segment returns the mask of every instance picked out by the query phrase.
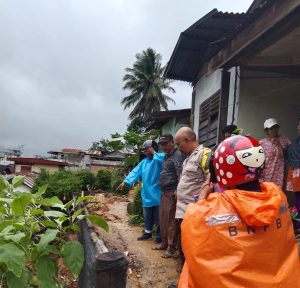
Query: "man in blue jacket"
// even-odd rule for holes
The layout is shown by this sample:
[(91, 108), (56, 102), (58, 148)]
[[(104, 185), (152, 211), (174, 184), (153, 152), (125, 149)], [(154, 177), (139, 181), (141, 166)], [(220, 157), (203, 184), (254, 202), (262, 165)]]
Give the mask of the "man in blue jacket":
[(140, 236), (137, 240), (146, 240), (152, 238), (152, 233), (153, 225), (156, 224), (156, 238), (155, 243), (160, 243), (161, 241), (159, 221), (159, 209), (161, 194), (159, 181), (160, 175), (162, 168), (162, 164), (164, 160), (164, 153), (158, 153), (158, 145), (155, 141), (151, 140), (146, 140), (143, 145), (143, 151), (147, 157), (142, 160), (128, 175), (124, 180), (116, 189), (122, 189), (125, 184), (132, 186), (139, 180), (142, 179), (142, 190), (141, 194), (142, 200), (143, 211), (145, 226), (145, 230), (144, 234)]

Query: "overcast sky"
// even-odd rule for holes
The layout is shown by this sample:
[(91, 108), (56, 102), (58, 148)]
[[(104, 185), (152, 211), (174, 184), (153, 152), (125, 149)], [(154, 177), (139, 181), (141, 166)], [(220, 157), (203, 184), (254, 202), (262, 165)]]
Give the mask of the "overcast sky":
[[(109, 137), (112, 132), (125, 132), (128, 121), (129, 110), (124, 111), (120, 104), (121, 99), (129, 94), (122, 90), (122, 79), (125, 67), (131, 67), (135, 59), (135, 54), (151, 47), (161, 54), (163, 65), (168, 61), (180, 34), (212, 9), (216, 8), (221, 11), (236, 12), (245, 12), (253, 1), (221, 0), (208, 1), (198, 0), (54, 0), (0, 0), (0, 105), (1, 111), (0, 132), (0, 147), (16, 147), (24, 144), (26, 150), (38, 154), (47, 155), (46, 151), (65, 148), (89, 148), (94, 141)], [(176, 106), (170, 105), (169, 109), (190, 108), (191, 98), (191, 86), (182, 82), (173, 82), (177, 94), (170, 95), (176, 100)]]

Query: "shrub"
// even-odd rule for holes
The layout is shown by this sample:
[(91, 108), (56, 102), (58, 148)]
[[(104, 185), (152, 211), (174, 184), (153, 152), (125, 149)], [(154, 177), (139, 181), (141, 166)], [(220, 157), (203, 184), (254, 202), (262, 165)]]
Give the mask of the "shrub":
[(134, 215), (138, 215), (143, 217), (143, 211), (142, 204), (141, 191), (142, 189), (140, 183), (139, 186), (138, 184), (134, 190), (134, 197), (132, 210), (132, 214)]
[(95, 188), (99, 188), (105, 191), (110, 192), (111, 190), (111, 188), (112, 174), (110, 170), (99, 170), (97, 173), (95, 185)]
[(143, 224), (144, 220), (143, 215), (142, 201), (141, 196), (141, 186), (139, 183), (134, 190), (134, 199), (132, 205), (132, 214), (129, 220), (129, 224), (134, 225), (139, 225)]
[(87, 186), (93, 187), (95, 184), (95, 177), (90, 171), (84, 170), (75, 173), (73, 172), (62, 170), (57, 171), (52, 174), (50, 174), (43, 169), (35, 181), (32, 191), (36, 193), (39, 186), (45, 185), (49, 186), (45, 194), (46, 197), (50, 197), (57, 196), (61, 200), (65, 202), (71, 199), (74, 193), (79, 192), (86, 190)]
[(76, 176), (79, 178), (80, 182), (80, 189), (86, 191), (90, 189), (93, 189), (96, 181), (96, 178), (93, 173), (87, 170), (82, 170), (78, 172), (77, 171)]
[(127, 185), (124, 186), (122, 190), (116, 190), (116, 189), (120, 184), (124, 180), (123, 169), (113, 169), (112, 172), (111, 191), (117, 194), (123, 195), (127, 195), (130, 189), (131, 188)]
[(129, 219), (129, 224), (133, 226), (141, 226), (144, 222), (144, 220), (142, 216), (136, 215), (131, 215)]

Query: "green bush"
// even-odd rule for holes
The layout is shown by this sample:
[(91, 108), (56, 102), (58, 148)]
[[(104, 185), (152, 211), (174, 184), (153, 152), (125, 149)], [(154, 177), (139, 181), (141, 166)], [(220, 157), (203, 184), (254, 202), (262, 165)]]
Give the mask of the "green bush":
[(131, 215), (129, 220), (129, 224), (134, 225), (140, 225), (144, 223), (143, 212), (141, 194), (141, 186), (139, 183), (134, 190), (134, 199), (132, 205), (132, 215)]
[(76, 173), (77, 177), (79, 177), (80, 181), (80, 189), (86, 191), (90, 189), (93, 189), (95, 185), (96, 179), (95, 175), (91, 172), (87, 170), (83, 170)]
[(134, 190), (134, 197), (132, 210), (132, 214), (134, 215), (138, 215), (142, 217), (143, 217), (143, 211), (142, 204), (141, 191), (142, 189), (140, 183), (139, 186), (138, 184)]
[(95, 184), (95, 177), (90, 171), (84, 170), (77, 172), (73, 172), (62, 170), (57, 171), (52, 174), (50, 174), (43, 169), (35, 181), (32, 191), (36, 193), (39, 187), (47, 184), (48, 188), (45, 194), (46, 197), (50, 197), (57, 196), (60, 200), (65, 201), (72, 199), (74, 193), (78, 193), (82, 191), (82, 190), (86, 190), (88, 185), (92, 188)]
[(143, 217), (142, 217), (138, 215), (131, 215), (129, 219), (129, 224), (133, 226), (141, 226), (144, 222), (144, 221)]
[(116, 169), (112, 170), (112, 179), (111, 183), (112, 187), (111, 186), (111, 191), (117, 194), (123, 195), (127, 195), (130, 189), (130, 186), (126, 185), (124, 186), (122, 190), (116, 190), (116, 189), (120, 184), (124, 180), (123, 169)]
[(102, 170), (102, 169), (97, 172), (97, 174), (95, 184), (95, 188), (99, 188), (105, 191), (109, 192), (111, 191), (112, 175), (111, 171), (109, 170)]

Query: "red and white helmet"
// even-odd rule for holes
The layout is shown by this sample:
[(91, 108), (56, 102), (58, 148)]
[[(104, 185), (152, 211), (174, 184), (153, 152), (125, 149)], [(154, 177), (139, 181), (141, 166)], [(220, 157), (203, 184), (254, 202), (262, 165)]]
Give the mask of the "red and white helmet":
[(235, 135), (224, 140), (217, 148), (214, 155), (214, 165), (218, 183), (225, 187), (234, 187), (241, 184), (253, 181), (257, 179), (263, 166), (265, 159), (265, 155), (262, 147), (258, 141), (254, 138), (240, 135)]

